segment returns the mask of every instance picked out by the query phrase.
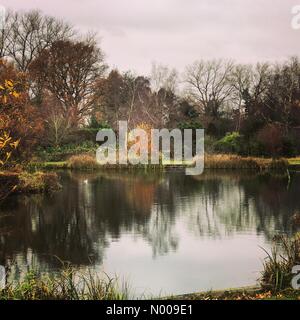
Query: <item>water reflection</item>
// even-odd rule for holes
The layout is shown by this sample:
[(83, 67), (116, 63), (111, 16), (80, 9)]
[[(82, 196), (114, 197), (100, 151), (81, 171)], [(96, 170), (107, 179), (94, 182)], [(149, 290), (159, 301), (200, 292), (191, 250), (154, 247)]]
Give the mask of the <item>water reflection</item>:
[[(270, 178), (255, 176), (249, 173), (218, 172), (207, 172), (201, 176), (191, 177), (178, 173), (154, 174), (109, 172), (87, 173), (69, 172), (61, 173), (63, 188), (60, 192), (50, 195), (15, 196), (8, 199), (2, 206), (0, 212), (0, 264), (7, 264), (13, 260), (16, 266), (14, 270), (15, 277), (30, 264), (44, 270), (49, 270), (60, 267), (59, 259), (80, 266), (97, 266), (106, 265), (112, 268), (115, 260), (119, 271), (138, 273), (142, 269), (155, 273), (154, 268), (160, 264), (161, 279), (166, 275), (162, 271), (172, 267), (175, 257), (178, 264), (190, 259), (195, 265), (200, 264), (209, 259), (209, 254), (199, 257), (192, 257), (205, 242), (207, 248), (218, 241), (223, 244), (228, 240), (233, 241), (230, 248), (241, 246), (241, 236), (255, 244), (267, 243), (278, 233), (290, 234), (296, 231), (291, 218), (300, 207), (299, 187), (300, 175), (294, 173), (289, 187), (285, 178)], [(127, 254), (135, 250), (134, 256), (140, 249), (138, 266), (130, 265), (129, 270), (123, 270), (120, 264), (126, 265)], [(191, 272), (191, 276), (196, 276), (197, 270), (188, 263), (183, 266), (182, 272)], [(177, 288), (188, 292), (193, 289), (189, 284), (190, 278)], [(187, 248), (183, 253), (183, 248), (194, 246), (194, 252), (187, 258)], [(116, 249), (116, 243), (123, 249), (122, 253)]]

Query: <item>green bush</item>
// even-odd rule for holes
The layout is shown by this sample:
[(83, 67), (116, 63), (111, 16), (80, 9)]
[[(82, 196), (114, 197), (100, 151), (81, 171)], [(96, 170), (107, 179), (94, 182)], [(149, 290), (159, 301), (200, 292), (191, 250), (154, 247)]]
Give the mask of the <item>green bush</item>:
[(201, 123), (197, 121), (193, 120), (192, 121), (186, 122), (181, 122), (178, 124), (178, 128), (182, 130), (187, 129), (202, 129), (203, 127)]
[(243, 150), (243, 140), (241, 135), (237, 132), (233, 132), (233, 133), (228, 134), (224, 137), (216, 142), (214, 146), (215, 150), (218, 152), (224, 153), (228, 153), (241, 154)]
[(63, 161), (74, 155), (77, 155), (87, 153), (95, 153), (98, 147), (98, 145), (92, 141), (84, 141), (83, 143), (77, 144), (70, 144), (54, 147), (41, 148), (38, 150), (36, 155), (43, 161), (48, 162), (52, 162)]
[(88, 129), (98, 129), (96, 130), (105, 129), (109, 129), (111, 128), (107, 121), (98, 121), (95, 116), (92, 116), (90, 120), (88, 125)]

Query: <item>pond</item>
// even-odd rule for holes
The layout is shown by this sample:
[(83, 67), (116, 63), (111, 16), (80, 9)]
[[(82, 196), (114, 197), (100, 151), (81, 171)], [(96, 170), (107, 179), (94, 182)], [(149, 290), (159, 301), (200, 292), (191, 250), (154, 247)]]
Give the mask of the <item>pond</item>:
[(208, 171), (200, 176), (187, 176), (179, 172), (160, 173), (116, 172), (111, 171), (94, 173), (70, 172), (60, 172), (62, 191), (49, 195), (21, 195), (9, 197), (0, 209), (0, 265), (13, 264), (10, 276), (17, 280), (28, 268), (33, 267), (44, 272), (53, 272), (60, 267), (59, 259), (70, 262), (79, 269), (87, 270), (88, 268), (127, 280), (136, 295), (178, 294), (253, 285), (259, 277), (263, 260), (266, 255), (262, 248), (269, 250), (274, 236), (280, 234), (291, 234), (297, 230), (293, 223), (292, 216), (300, 209), (300, 174), (293, 173), (289, 184), (287, 178), (263, 177), (248, 172)]

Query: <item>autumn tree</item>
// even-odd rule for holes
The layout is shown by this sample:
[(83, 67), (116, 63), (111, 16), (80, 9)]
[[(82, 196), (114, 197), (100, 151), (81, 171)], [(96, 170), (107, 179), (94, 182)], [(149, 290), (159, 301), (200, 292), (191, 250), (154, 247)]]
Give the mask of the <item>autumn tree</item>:
[(84, 122), (85, 118), (90, 115), (94, 94), (94, 86), (97, 81), (103, 74), (106, 68), (102, 51), (96, 45), (94, 39), (89, 39), (85, 41), (58, 41), (53, 43), (49, 49), (44, 49), (30, 66), (30, 71), (33, 81), (42, 85), (45, 90), (50, 93), (62, 104), (64, 111), (64, 116), (69, 119), (73, 127), (77, 127)]
[(283, 148), (283, 135), (282, 128), (280, 125), (276, 124), (268, 124), (258, 131), (257, 136), (258, 141), (263, 145), (265, 152), (273, 157), (277, 157), (282, 154), (281, 153)]
[[(17, 148), (19, 144), (20, 140), (12, 137), (10, 133), (10, 129), (8, 123), (8, 118), (4, 110), (3, 106), (4, 106), (20, 97), (19, 93), (16, 91), (14, 83), (10, 80), (5, 80), (0, 86), (0, 171), (10, 165), (10, 161), (13, 153)], [(15, 187), (15, 182), (5, 178), (0, 177), (0, 201), (4, 200)]]
[(13, 64), (0, 60), (0, 90), (2, 98), (0, 104), (0, 130), (7, 133), (15, 141), (20, 139), (20, 144), (17, 150), (19, 158), (26, 158), (32, 156), (31, 152), (38, 141), (41, 139), (43, 131), (43, 122), (39, 110), (31, 104), (28, 87), (28, 80), (25, 74), (15, 69)]
[(131, 128), (136, 127), (136, 125), (142, 122), (147, 122), (152, 121), (155, 116), (149, 109), (151, 101), (151, 93), (150, 82), (148, 78), (141, 76), (136, 76), (130, 72), (126, 72), (122, 74), (116, 70), (112, 70), (106, 79), (101, 79), (97, 84), (95, 88), (95, 92), (97, 99), (96, 104), (102, 114), (110, 123), (114, 128), (119, 120), (126, 120)]
[(112, 70), (109, 74), (107, 78), (99, 80), (95, 87), (95, 93), (96, 97), (95, 110), (97, 110), (101, 120), (107, 120), (112, 127), (116, 127), (119, 120), (128, 121), (129, 128), (136, 128), (139, 124), (144, 123), (156, 128), (167, 127), (174, 118), (179, 105), (177, 97), (170, 87), (159, 86), (161, 85), (157, 79), (158, 90), (156, 91), (151, 84), (152, 79), (142, 76), (136, 75), (130, 72), (121, 73), (117, 70)]
[[(13, 140), (13, 138), (5, 131), (0, 129), (0, 173), (3, 168), (8, 164), (14, 150), (18, 147), (19, 141), (20, 140)], [(15, 186), (14, 181), (9, 181), (5, 178), (3, 179), (2, 180), (0, 175), (0, 202), (6, 198), (15, 188)], [(0, 99), (4, 97), (0, 95)], [(1, 122), (1, 118), (0, 116), (0, 120)]]

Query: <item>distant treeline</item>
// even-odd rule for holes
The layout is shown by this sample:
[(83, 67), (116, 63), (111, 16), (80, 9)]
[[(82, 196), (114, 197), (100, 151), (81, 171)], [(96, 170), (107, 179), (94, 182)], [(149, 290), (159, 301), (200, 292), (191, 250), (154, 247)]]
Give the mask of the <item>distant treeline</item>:
[(0, 74), (1, 94), (3, 98), (0, 102), (0, 130), (9, 131), (13, 138), (21, 138), (19, 151), (19, 156), (25, 157), (38, 147), (56, 147), (93, 138), (97, 130), (106, 127), (115, 128), (119, 120), (127, 120), (131, 128), (145, 123), (155, 128), (204, 128), (206, 132), (206, 141), (207, 151), (269, 156), (292, 156), (300, 153), (300, 61), (296, 56), (280, 63), (259, 63), (255, 65), (243, 65), (226, 60), (215, 60), (205, 61), (201, 59), (187, 66), (184, 72), (179, 73), (174, 69), (158, 64), (153, 64), (151, 75), (137, 75), (130, 71), (124, 72), (109, 68), (105, 61), (105, 56), (97, 41), (97, 34), (81, 35), (67, 23), (44, 15), (36, 10), (29, 12), (11, 12), (7, 14), (5, 28), (0, 31)]

